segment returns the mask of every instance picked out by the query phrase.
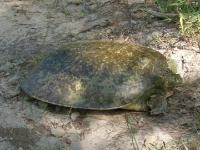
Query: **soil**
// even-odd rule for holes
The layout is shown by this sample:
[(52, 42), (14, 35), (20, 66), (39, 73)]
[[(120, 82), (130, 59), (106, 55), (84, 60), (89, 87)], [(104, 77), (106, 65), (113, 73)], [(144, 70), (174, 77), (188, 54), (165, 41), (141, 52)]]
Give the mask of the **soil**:
[[(100, 150), (104, 149), (115, 150), (148, 149), (198, 149), (200, 145), (200, 108), (200, 50), (196, 41), (182, 36), (179, 32), (177, 24), (148, 14), (140, 9), (145, 7), (143, 0), (70, 0), (54, 0), (50, 1), (46, 0), (1, 0), (0, 3), (0, 109), (0, 150), (27, 150), (31, 149), (38, 150)], [(93, 111), (64, 108), (44, 103), (31, 99), (20, 90), (20, 81), (31, 69), (34, 63), (34, 58), (59, 48), (69, 42), (81, 40), (113, 40), (121, 42), (126, 42), (134, 44), (140, 44), (157, 50), (177, 63), (177, 70), (184, 80), (184, 85), (174, 89), (173, 94), (168, 98), (169, 110), (165, 115), (151, 116), (146, 112), (138, 112), (121, 110), (105, 111)], [(148, 6), (152, 8), (155, 6)]]

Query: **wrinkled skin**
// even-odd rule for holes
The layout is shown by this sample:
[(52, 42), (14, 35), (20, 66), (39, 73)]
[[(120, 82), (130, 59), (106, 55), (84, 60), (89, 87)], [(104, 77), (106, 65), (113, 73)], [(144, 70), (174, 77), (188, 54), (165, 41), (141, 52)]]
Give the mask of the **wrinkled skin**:
[(172, 89), (181, 79), (179, 75), (173, 73), (168, 67), (167, 62), (165, 57), (159, 53), (148, 48), (136, 45), (132, 45), (124, 43), (95, 41), (91, 42), (80, 42), (68, 44), (64, 47), (49, 55), (42, 60), (24, 80), (21, 85), (22, 89), (30, 96), (43, 101), (62, 106), (77, 108), (101, 110), (106, 110), (119, 108), (128, 109), (139, 111), (151, 110), (151, 114), (157, 114), (166, 112), (167, 108), (167, 104), (165, 96), (167, 91)]

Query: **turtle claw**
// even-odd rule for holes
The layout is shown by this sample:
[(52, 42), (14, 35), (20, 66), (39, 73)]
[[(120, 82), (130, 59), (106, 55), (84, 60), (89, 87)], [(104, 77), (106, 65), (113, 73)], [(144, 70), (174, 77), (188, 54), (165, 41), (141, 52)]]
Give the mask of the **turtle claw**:
[(147, 104), (149, 106), (150, 110), (150, 114), (153, 115), (165, 114), (168, 110), (167, 105), (166, 96), (164, 95), (152, 95), (150, 99)]

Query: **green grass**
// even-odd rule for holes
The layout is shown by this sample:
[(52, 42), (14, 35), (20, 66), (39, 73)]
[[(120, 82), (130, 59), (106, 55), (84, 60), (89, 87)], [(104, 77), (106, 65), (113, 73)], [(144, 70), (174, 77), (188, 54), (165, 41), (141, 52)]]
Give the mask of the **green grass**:
[(194, 116), (198, 123), (195, 128), (196, 128), (197, 132), (199, 132), (200, 130), (200, 109), (198, 110), (199, 109), (195, 109), (194, 112)]
[(175, 13), (179, 14), (179, 22), (178, 20), (180, 30), (183, 35), (195, 36), (199, 35), (200, 31), (200, 1), (198, 0), (160, 0), (156, 0), (156, 2), (160, 11), (166, 13), (164, 12), (171, 13)]

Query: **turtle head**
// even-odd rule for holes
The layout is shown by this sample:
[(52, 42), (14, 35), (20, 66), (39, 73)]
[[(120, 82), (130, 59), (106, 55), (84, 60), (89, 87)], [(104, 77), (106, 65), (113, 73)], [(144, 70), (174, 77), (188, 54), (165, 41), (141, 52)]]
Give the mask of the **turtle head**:
[(170, 58), (167, 58), (167, 63), (168, 67), (166, 71), (164, 76), (165, 76), (166, 81), (167, 85), (168, 88), (172, 88), (181, 84), (182, 83), (182, 79), (180, 75), (178, 74), (177, 73), (177, 65), (175, 60)]
[(182, 81), (182, 79), (180, 75), (178, 74), (176, 74), (171, 71), (170, 71), (165, 75), (166, 81), (165, 79), (167, 88), (175, 88), (173, 87), (177, 86), (181, 85)]

